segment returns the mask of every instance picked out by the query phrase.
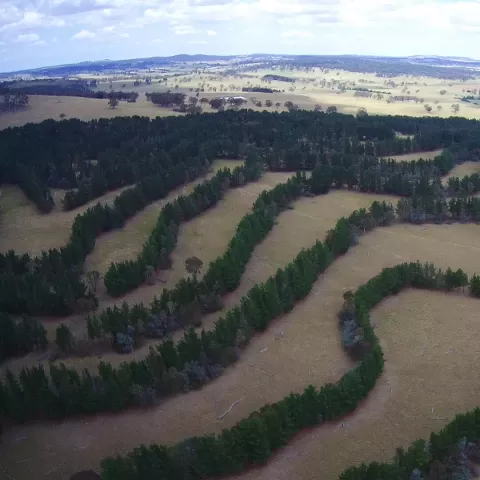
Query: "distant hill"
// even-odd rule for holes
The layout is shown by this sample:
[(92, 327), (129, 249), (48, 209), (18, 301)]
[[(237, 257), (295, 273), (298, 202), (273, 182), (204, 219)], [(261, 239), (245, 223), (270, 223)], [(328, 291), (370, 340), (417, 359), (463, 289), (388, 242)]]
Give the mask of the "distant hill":
[(231, 67), (237, 69), (248, 68), (252, 64), (265, 68), (274, 68), (278, 66), (300, 66), (339, 69), (356, 72), (374, 73), (384, 77), (400, 75), (426, 76), (450, 79), (464, 79), (471, 78), (480, 71), (480, 61), (462, 57), (449, 57), (418, 55), (406, 57), (388, 57), (353, 55), (292, 55), (255, 53), (257, 54), (229, 56), (196, 54), (196, 55), (181, 54), (165, 57), (136, 58), (132, 59), (88, 61), (72, 64), (45, 67), (18, 71), (0, 75), (4, 77), (14, 74), (21, 75), (48, 76), (69, 76), (84, 73), (112, 73), (131, 70), (142, 70), (166, 68), (181, 64), (199, 65), (206, 64), (228, 63)]

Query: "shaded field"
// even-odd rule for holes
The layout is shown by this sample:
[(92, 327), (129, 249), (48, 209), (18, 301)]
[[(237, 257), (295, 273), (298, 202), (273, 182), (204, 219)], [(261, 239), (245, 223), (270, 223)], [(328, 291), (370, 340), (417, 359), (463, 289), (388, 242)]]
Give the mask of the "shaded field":
[[(128, 411), (121, 415), (100, 415), (84, 420), (68, 420), (60, 424), (40, 424), (15, 427), (4, 434), (4, 446), (9, 473), (24, 479), (35, 478), (33, 472), (46, 472), (64, 462), (50, 477), (59, 479), (81, 467), (97, 468), (101, 457), (115, 453), (123, 454), (141, 443), (172, 443), (192, 435), (222, 431), (266, 403), (279, 400), (291, 391), (300, 391), (310, 383), (318, 385), (338, 379), (351, 365), (341, 347), (337, 324), (337, 314), (343, 302), (342, 293), (347, 289), (355, 289), (387, 266), (418, 259), (432, 262), (441, 267), (453, 266), (462, 268), (470, 274), (476, 271), (471, 256), (480, 251), (477, 225), (447, 225), (422, 227), (397, 225), (375, 231), (360, 239), (360, 243), (332, 265), (316, 284), (308, 297), (291, 312), (279, 319), (264, 333), (255, 337), (235, 365), (216, 381), (197, 391), (165, 401), (156, 408), (143, 411)], [(390, 458), (398, 444), (405, 444), (440, 427), (456, 413), (473, 407), (478, 395), (475, 366), (478, 358), (478, 349), (472, 341), (480, 332), (480, 326), (475, 321), (477, 303), (466, 296), (407, 292), (382, 304), (374, 319), (379, 329), (378, 334), (385, 347), (386, 372), (361, 409), (347, 420), (345, 425), (328, 425), (314, 429), (299, 437), (272, 459), (266, 467), (246, 473), (243, 477), (254, 479), (309, 479), (318, 478), (333, 479), (348, 465), (364, 461)], [(220, 423), (216, 418), (235, 401), (243, 399)], [(444, 421), (432, 420), (431, 407)], [(33, 455), (35, 460), (18, 464)]]
[(456, 166), (442, 179), (444, 183), (447, 183), (448, 179), (452, 177), (457, 177), (461, 178), (467, 175), (471, 175), (474, 173), (480, 173), (480, 165), (478, 162), (468, 161)]
[(116, 196), (129, 187), (124, 187), (110, 192), (72, 211), (63, 211), (61, 203), (65, 191), (57, 190), (52, 191), (56, 205), (54, 210), (49, 214), (43, 215), (39, 213), (36, 207), (25, 195), (19, 187), (11, 185), (1, 185), (0, 190), (2, 194), (1, 208), (2, 218), (0, 245), (0, 251), (4, 252), (13, 249), (18, 253), (28, 253), (32, 255), (39, 255), (41, 251), (60, 247), (65, 245), (69, 239), (73, 222), (76, 215), (84, 213), (89, 208), (98, 203), (112, 204)]
[(414, 152), (406, 154), (396, 155), (392, 155), (381, 157), (387, 159), (392, 159), (399, 162), (404, 161), (408, 161), (417, 160), (421, 158), (425, 160), (432, 160), (441, 153), (442, 153), (443, 149), (436, 149), (438, 150), (419, 152)]

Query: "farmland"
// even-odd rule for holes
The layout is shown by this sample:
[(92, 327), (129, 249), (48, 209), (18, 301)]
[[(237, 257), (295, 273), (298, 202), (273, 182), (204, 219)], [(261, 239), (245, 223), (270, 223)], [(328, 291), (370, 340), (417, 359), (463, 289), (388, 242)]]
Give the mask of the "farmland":
[[(145, 94), (172, 91), (186, 96), (186, 104), (190, 97), (209, 100), (218, 97), (243, 96), (246, 100), (245, 108), (272, 111), (288, 111), (286, 103), (291, 102), (296, 108), (311, 110), (319, 106), (324, 110), (334, 106), (340, 113), (356, 114), (359, 109), (365, 109), (369, 114), (384, 115), (437, 116), (444, 118), (454, 115), (476, 119), (480, 118), (480, 107), (474, 102), (461, 101), (463, 98), (477, 91), (479, 87), (478, 78), (449, 79), (410, 74), (379, 75), (366, 71), (350, 71), (332, 68), (274, 65), (270, 68), (254, 64), (236, 67), (229, 64), (203, 64), (201, 70), (198, 65), (187, 63), (173, 66), (161, 73), (150, 70), (109, 74), (105, 72), (85, 73), (71, 78), (75, 81), (96, 82), (93, 92), (132, 92), (139, 96), (134, 104), (122, 100), (116, 108), (109, 108), (108, 99), (85, 98), (66, 96), (31, 95), (29, 105), (26, 109), (0, 114), (0, 129), (51, 118), (79, 118), (83, 120), (135, 115), (151, 117), (182, 114), (171, 108), (157, 106), (148, 100)], [(207, 102), (201, 104), (204, 112), (216, 112)], [(259, 88), (271, 89), (272, 93), (245, 91)], [(291, 80), (287, 82), (276, 79), (283, 77)]]
[[(364, 143), (351, 128), (349, 146), (335, 144), (336, 154), (349, 147), (350, 164), (340, 155), (319, 159), (300, 147), (292, 158), (283, 140), (299, 145), (326, 142), (346, 116), (299, 112), (275, 118), (275, 140), (254, 126), (267, 121), (266, 113), (227, 112), (144, 123), (143, 132), (158, 140), (157, 128), (171, 141), (179, 131), (200, 132), (198, 145), (164, 141), (158, 158), (171, 181), (159, 197), (151, 188), (159, 178), (144, 156), (144, 138), (124, 138), (129, 149), (138, 148), (137, 172), (149, 172), (131, 184), (99, 195), (89, 189), (89, 200), (67, 212), (60, 203), (65, 192), (37, 165), (28, 181), (50, 184), (52, 199), (22, 183), (2, 185), (1, 253), (15, 250), (17, 258), (2, 256), (2, 289), (7, 292), (7, 277), (19, 290), (30, 278), (33, 286), (50, 285), (51, 302), (31, 296), (17, 304), (3, 296), (2, 308), (16, 320), (23, 314), (33, 317), (46, 329), (48, 346), (3, 358), (0, 412), (5, 424), (0, 447), (3, 468), (12, 478), (62, 480), (83, 469), (93, 469), (111, 480), (114, 463), (102, 464), (104, 458), (126, 454), (142, 444), (176, 445), (188, 438), (237, 428), (249, 415), (308, 387), (332, 384), (332, 391), (370, 355), (368, 349), (356, 366), (338, 319), (350, 292), (363, 292), (361, 287), (385, 269), (409, 262), (430, 263), (441, 269), (436, 286), (422, 291), (413, 281), (373, 302), (371, 324), (386, 362), (359, 402), (353, 384), (347, 392), (355, 400), (324, 407), (326, 419), (304, 424), (286, 439), (284, 448), (275, 447), (251, 470), (247, 461), (233, 478), (258, 479), (335, 479), (348, 467), (371, 461), (390, 461), (396, 449), (445, 426), (455, 415), (479, 404), (475, 370), (478, 360), (475, 276), (478, 272), (480, 202), (464, 193), (442, 190), (442, 180), (476, 173), (477, 123), (460, 124), (452, 118), (447, 128), (457, 129), (472, 160), (456, 163), (456, 145), (437, 140), (434, 119), (415, 119), (418, 136), (394, 118), (354, 119), (359, 129), (369, 124), (373, 148), (390, 149), (391, 163), (360, 152)], [(105, 127), (102, 150), (91, 142), (97, 128), (84, 126), (85, 141), (77, 146), (75, 161), (67, 164), (53, 153), (49, 161), (67, 176), (72, 165), (90, 175), (92, 185), (102, 176), (131, 175), (121, 154), (116, 168), (100, 153), (115, 147), (119, 128), (130, 136), (137, 120), (125, 118)], [(47, 374), (40, 401), (32, 403), (26, 389), (20, 407), (7, 399), (16, 395), (6, 371), (20, 378), (19, 388), (28, 388), (27, 370), (41, 365)], [(91, 388), (88, 409), (79, 398), (76, 375), (97, 375), (102, 389)], [(176, 319), (171, 330), (147, 334), (160, 316)], [(87, 284), (72, 304), (61, 283)], [(459, 268), (466, 277), (449, 286), (445, 272)], [(159, 359), (167, 365), (173, 348), (177, 353), (172, 365), (156, 378)], [(191, 151), (180, 170), (171, 161), (183, 149)], [(117, 375), (116, 394), (103, 396), (102, 390), (111, 388), (108, 375)], [(66, 347), (58, 338), (61, 324), (73, 335)], [(133, 286), (119, 282), (141, 270), (141, 281)], [(90, 169), (78, 158), (97, 158), (102, 169)], [(118, 348), (129, 334), (136, 336), (129, 352)], [(65, 270), (64, 278), (50, 272), (48, 263)], [(90, 272), (99, 272), (98, 287), (90, 286)], [(58, 251), (62, 260), (42, 254), (47, 249)], [(94, 238), (83, 251), (78, 245), (83, 238)], [(120, 308), (109, 317), (101, 315), (112, 305)], [(22, 151), (19, 161), (30, 166), (30, 156)], [(70, 376), (54, 386), (64, 367)], [(389, 125), (388, 142), (382, 142), (384, 123)], [(200, 259), (200, 266), (189, 272), (187, 265)], [(238, 120), (246, 123), (245, 131), (235, 131)], [(218, 372), (209, 376), (195, 373), (200, 369)], [(226, 343), (232, 328), (236, 329), (232, 344)], [(328, 415), (328, 408), (341, 408), (341, 413)], [(70, 267), (67, 254), (79, 256)], [(144, 401), (148, 386), (154, 400)], [(80, 311), (81, 303), (90, 302), (88, 311)], [(131, 198), (124, 210), (120, 198)], [(317, 128), (301, 131), (318, 120)], [(78, 248), (65, 253), (65, 244)], [(435, 194), (435, 209), (428, 201)], [(347, 165), (355, 173), (347, 177)], [(472, 184), (472, 196), (480, 187)], [(241, 141), (249, 137), (248, 149)]]

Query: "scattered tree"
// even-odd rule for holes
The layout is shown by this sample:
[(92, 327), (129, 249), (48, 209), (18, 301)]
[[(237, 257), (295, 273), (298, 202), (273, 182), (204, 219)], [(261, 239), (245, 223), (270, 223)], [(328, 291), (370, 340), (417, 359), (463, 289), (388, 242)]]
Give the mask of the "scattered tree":
[(115, 97), (113, 97), (109, 99), (108, 104), (110, 108), (114, 109), (118, 106), (119, 102)]

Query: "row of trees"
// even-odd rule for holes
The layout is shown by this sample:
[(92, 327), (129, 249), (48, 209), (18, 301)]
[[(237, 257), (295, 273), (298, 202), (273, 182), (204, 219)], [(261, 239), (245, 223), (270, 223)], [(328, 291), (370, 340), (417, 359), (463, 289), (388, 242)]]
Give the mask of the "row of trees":
[(20, 356), (30, 352), (36, 349), (44, 349), (48, 343), (47, 340), (46, 330), (40, 322), (34, 319), (27, 317), (23, 317), (19, 321), (6, 314), (0, 312), (0, 363), (11, 357)]
[[(102, 462), (102, 476), (103, 480), (118, 479), (196, 479), (237, 474), (248, 468), (265, 462), (275, 450), (284, 446), (300, 430), (320, 423), (338, 419), (354, 410), (374, 386), (383, 369), (384, 362), (382, 350), (370, 322), (369, 311), (383, 299), (407, 287), (433, 289), (445, 288), (447, 274), (429, 264), (423, 265), (417, 262), (385, 269), (355, 292), (346, 295), (351, 312), (363, 337), (364, 347), (359, 363), (335, 384), (327, 384), (318, 389), (311, 385), (301, 394), (291, 394), (275, 404), (265, 406), (231, 428), (223, 430), (221, 434), (190, 438), (172, 446), (140, 446), (124, 457), (108, 458)], [(445, 441), (461, 431), (458, 424), (451, 435), (446, 435), (439, 441), (434, 437), (434, 455), (445, 450)], [(357, 469), (348, 473), (343, 479), (374, 478), (410, 478), (401, 476), (360, 476)], [(471, 433), (476, 432), (477, 427), (471, 426)]]
[[(357, 163), (363, 155), (392, 155), (460, 145), (469, 153), (479, 146), (479, 123), (461, 118), (450, 119), (368, 116), (355, 116), (291, 110), (290, 114), (273, 114), (248, 110), (223, 112), (219, 115), (155, 118), (127, 117), (95, 120), (84, 122), (74, 119), (57, 122), (50, 120), (41, 123), (6, 129), (0, 133), (0, 181), (18, 183), (15, 174), (19, 165), (25, 165), (47, 188), (79, 189), (85, 184), (99, 185), (116, 183), (110, 177), (117, 177), (130, 163), (130, 169), (136, 171), (137, 157), (140, 165), (145, 164), (147, 155), (138, 153), (154, 145), (160, 159), (166, 153), (175, 161), (187, 161), (189, 157), (203, 156), (225, 158), (242, 158), (248, 145), (258, 148), (260, 155), (265, 157), (269, 168), (275, 170), (287, 170), (312, 169), (318, 163), (339, 164), (338, 154), (356, 156), (351, 162)], [(127, 156), (120, 169), (102, 166), (97, 169), (92, 159), (97, 160), (97, 165), (103, 163), (101, 156), (107, 152), (110, 158), (117, 156)], [(161, 101), (168, 105), (182, 105), (185, 99), (179, 94), (167, 93)], [(131, 172), (120, 176), (121, 186), (126, 185)], [(414, 136), (397, 139), (395, 131)], [(155, 160), (156, 153), (149, 158)], [(142, 179), (140, 174), (134, 181)], [(86, 197), (83, 190), (80, 197)]]
[(112, 206), (99, 204), (88, 209), (82, 214), (75, 217), (70, 238), (66, 246), (44, 252), (38, 258), (27, 255), (17, 256), (12, 252), (0, 255), (0, 311), (21, 314), (63, 316), (78, 310), (91, 310), (96, 306), (97, 302), (93, 291), (89, 291), (81, 278), (82, 269), (85, 258), (94, 249), (96, 237), (105, 232), (123, 227), (125, 221), (152, 202), (165, 197), (168, 192), (196, 176), (205, 173), (210, 166), (207, 160), (199, 158), (192, 158), (189, 163), (179, 163), (173, 166), (168, 175), (158, 175), (147, 177), (135, 186), (122, 192), (114, 201)]
[[(111, 190), (137, 183), (151, 176), (161, 176), (163, 182), (177, 182), (180, 177), (186, 182), (197, 178), (215, 158), (215, 153), (202, 148), (202, 142), (196, 145), (193, 139), (188, 139), (176, 141), (161, 137), (146, 139), (138, 137), (131, 140), (123, 142), (119, 148), (109, 148), (99, 154), (96, 163), (89, 160), (77, 160), (75, 167), (77, 171), (76, 188), (66, 192), (63, 202), (64, 210), (71, 210), (92, 200)], [(185, 181), (185, 173), (178, 169), (182, 165), (187, 167), (187, 175)]]
[[(151, 349), (145, 361), (124, 363), (118, 370), (102, 362), (96, 375), (86, 371), (80, 373), (63, 365), (56, 367), (50, 381), (42, 366), (30, 369), (24, 368), (18, 378), (8, 372), (5, 383), (0, 384), (0, 411), (12, 418), (22, 420), (44, 416), (52, 417), (126, 408), (131, 405), (149, 405), (159, 398), (192, 388), (198, 388), (221, 373), (221, 368), (234, 362), (255, 331), (262, 331), (276, 317), (291, 310), (295, 304), (307, 295), (316, 279), (334, 257), (344, 254), (356, 241), (355, 229), (361, 228), (364, 223), (383, 225), (390, 221), (392, 208), (389, 204), (375, 202), (369, 211), (354, 212), (349, 219), (340, 219), (335, 228), (328, 233), (324, 244), (318, 242), (309, 250), (300, 252), (294, 261), (262, 284), (254, 286), (242, 300), (240, 306), (235, 307), (216, 323), (214, 330), (198, 334), (192, 329), (187, 331), (182, 339), (176, 345), (169, 339)], [(211, 265), (202, 282), (208, 293), (213, 282), (230, 292), (237, 287), (254, 246), (273, 226), (276, 212), (287, 207), (290, 200), (302, 194), (305, 177), (299, 174), (294, 178), (259, 197), (255, 214), (242, 220), (226, 254)], [(141, 331), (150, 328), (149, 322), (158, 322), (152, 326), (161, 332), (162, 324), (175, 310), (174, 301), (188, 305), (188, 299), (195, 298), (196, 278), (184, 288), (164, 293), (160, 299), (154, 301), (150, 312), (138, 306), (113, 309), (102, 317), (88, 322), (89, 334), (98, 332), (98, 322), (102, 322), (103, 328), (119, 332), (125, 337), (133, 334), (132, 329), (137, 328)], [(17, 396), (28, 399), (40, 377), (44, 393), (47, 397), (34, 406), (17, 400)], [(55, 391), (55, 403), (51, 405), (51, 393)], [(119, 338), (119, 342), (126, 342), (126, 338)]]
[(116, 263), (112, 263), (105, 275), (104, 283), (109, 294), (113, 296), (119, 296), (139, 286), (148, 279), (147, 271), (153, 269), (166, 268), (170, 266), (169, 256), (176, 244), (178, 230), (181, 223), (192, 219), (218, 203), (230, 187), (241, 186), (250, 181), (258, 180), (261, 175), (261, 167), (259, 163), (247, 160), (247, 164), (232, 170), (226, 168), (221, 170), (211, 179), (195, 187), (192, 193), (186, 196), (181, 196), (163, 207), (157, 220), (156, 224), (137, 259)]
[(410, 198), (401, 199), (397, 205), (397, 214), (400, 220), (413, 223), (420, 224), (428, 222), (442, 223), (447, 222), (480, 222), (480, 199), (475, 197), (454, 197), (449, 200), (443, 197), (431, 196), (417, 196)]

